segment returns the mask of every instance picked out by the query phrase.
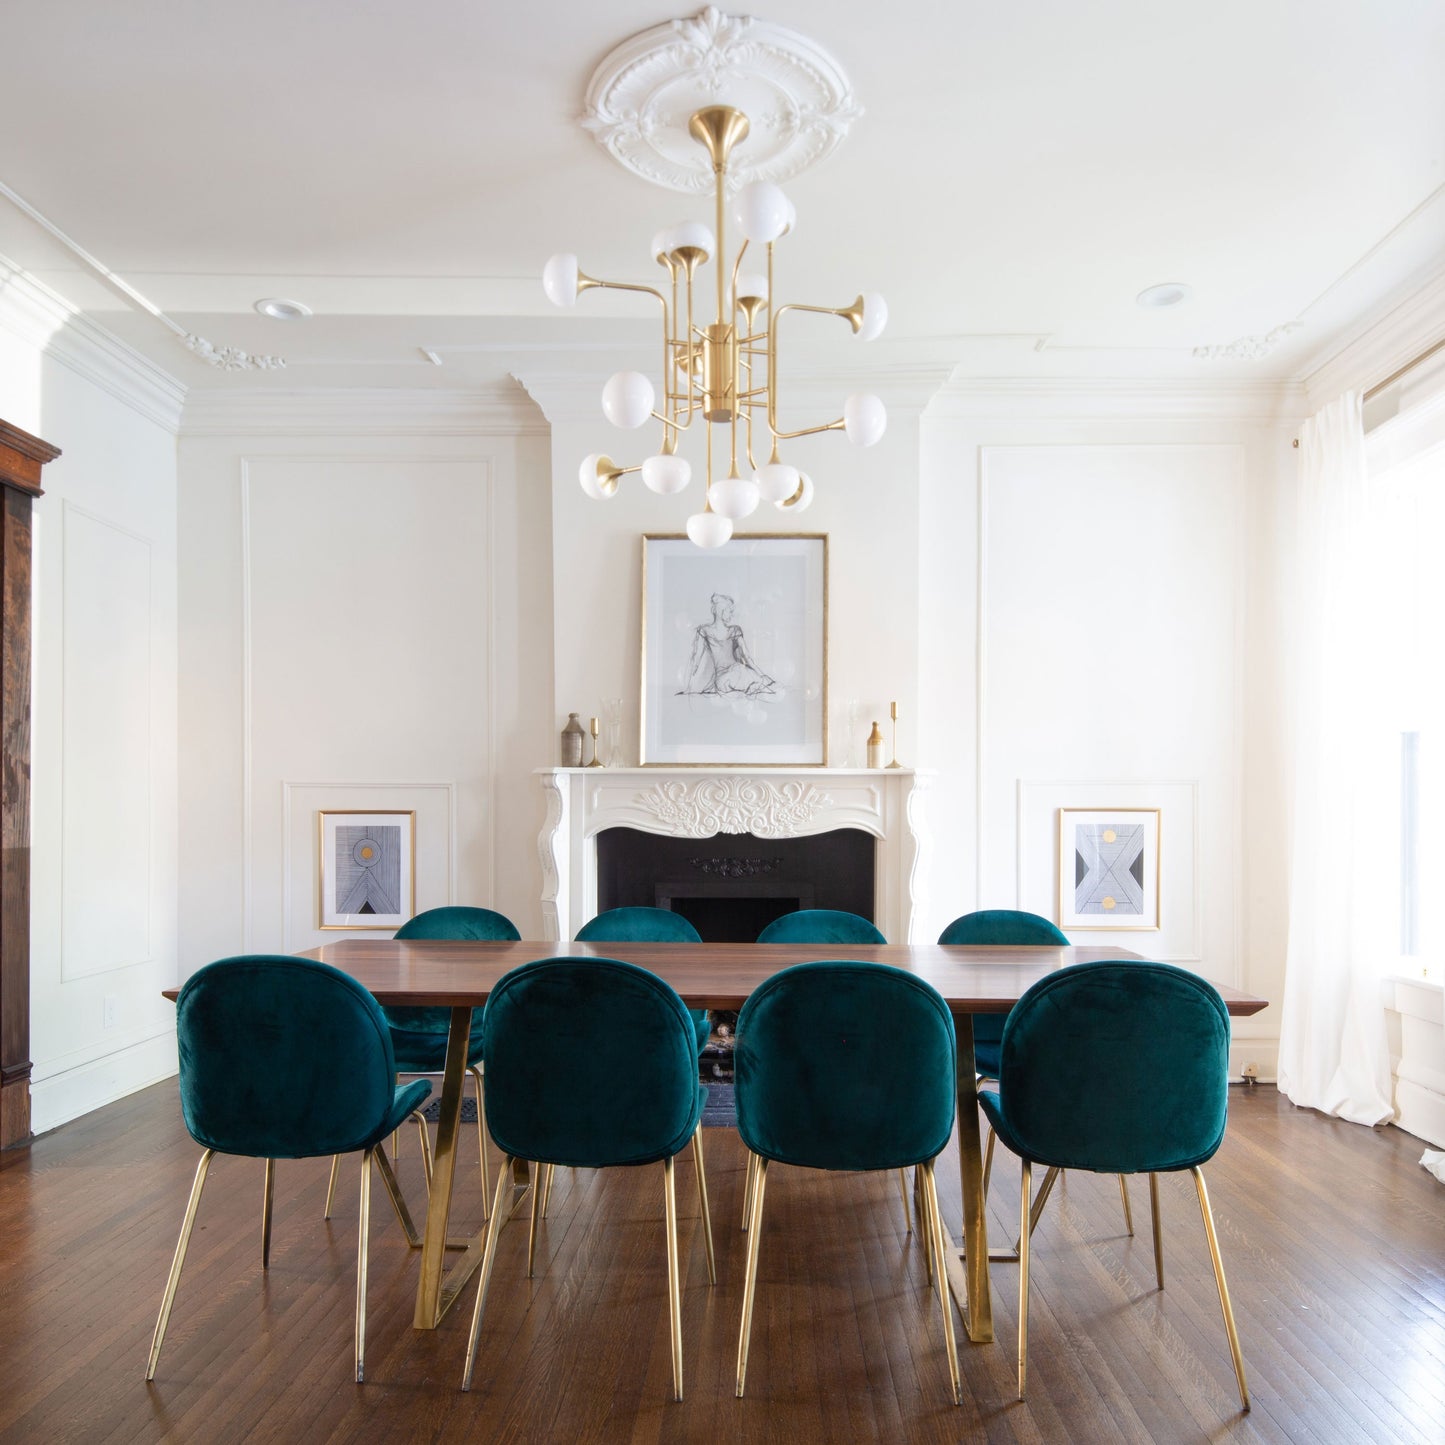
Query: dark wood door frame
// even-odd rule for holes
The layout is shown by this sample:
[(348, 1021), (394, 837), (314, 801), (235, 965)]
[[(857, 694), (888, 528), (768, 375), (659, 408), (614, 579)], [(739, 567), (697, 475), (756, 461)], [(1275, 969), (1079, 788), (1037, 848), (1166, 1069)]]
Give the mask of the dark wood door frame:
[(41, 468), (60, 454), (60, 450), (0, 419), (0, 1149), (27, 1141), (31, 1132), (30, 1097), (30, 733), (32, 530), (32, 503), (41, 493)]

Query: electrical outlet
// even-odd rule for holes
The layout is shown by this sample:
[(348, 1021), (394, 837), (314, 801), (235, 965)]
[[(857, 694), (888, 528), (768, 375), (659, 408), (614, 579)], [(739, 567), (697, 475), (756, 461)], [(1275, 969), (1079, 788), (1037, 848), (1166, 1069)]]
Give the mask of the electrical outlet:
[(1252, 1062), (1248, 1062), (1242, 1067), (1241, 1076), (1246, 1085), (1252, 1087), (1257, 1083), (1258, 1077), (1258, 1067), (1256, 1063)]
[(117, 1024), (119, 999), (115, 994), (104, 995), (102, 1015), (103, 1027), (106, 1031), (113, 1029)]

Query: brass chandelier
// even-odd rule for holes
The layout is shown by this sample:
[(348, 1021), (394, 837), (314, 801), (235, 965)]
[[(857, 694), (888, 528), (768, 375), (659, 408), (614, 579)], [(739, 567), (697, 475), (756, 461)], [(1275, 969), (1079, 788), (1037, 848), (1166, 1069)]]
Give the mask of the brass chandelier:
[[(700, 547), (718, 547), (730, 539), (734, 522), (747, 517), (766, 499), (786, 513), (800, 513), (813, 499), (812, 479), (779, 458), (779, 441), (840, 429), (857, 445), (870, 446), (883, 436), (887, 419), (883, 402), (875, 395), (860, 393), (847, 397), (842, 417), (818, 426), (781, 430), (777, 416), (778, 322), (786, 311), (806, 311), (842, 317), (864, 341), (878, 337), (887, 321), (886, 303), (877, 293), (861, 293), (850, 306), (773, 305), (773, 245), (794, 228), (795, 210), (783, 192), (769, 181), (756, 181), (739, 191), (732, 213), (743, 237), (730, 266), (726, 259), (724, 194), (729, 154), (750, 131), (747, 116), (730, 106), (700, 108), (689, 119), (689, 134), (707, 149), (715, 176), (716, 232), (697, 222), (686, 222), (653, 236), (652, 257), (669, 272), (667, 288), (597, 279), (580, 271), (575, 254), (553, 255), (542, 273), (545, 292), (557, 306), (572, 307), (583, 290), (598, 288), (643, 292), (661, 303), (664, 336), (661, 410), (652, 381), (640, 371), (620, 371), (609, 379), (602, 392), (603, 413), (615, 426), (634, 430), (654, 418), (662, 423), (661, 450), (636, 466), (621, 466), (597, 452), (581, 463), (579, 478), (586, 495), (600, 501), (615, 495), (622, 476), (639, 471), (645, 484), (660, 495), (678, 492), (690, 482), (692, 467), (678, 452), (680, 439), (700, 413), (705, 424), (706, 490), (704, 510), (688, 518), (687, 534)], [(700, 266), (715, 263), (716, 313), (710, 324), (696, 322), (694, 286)], [(727, 427), (730, 464), (726, 476), (713, 479), (713, 435), (719, 427)], [(750, 245), (766, 247), (765, 272), (744, 271), (741, 265)], [(760, 466), (755, 459), (755, 422), (771, 452)], [(749, 475), (739, 471), (739, 432)]]

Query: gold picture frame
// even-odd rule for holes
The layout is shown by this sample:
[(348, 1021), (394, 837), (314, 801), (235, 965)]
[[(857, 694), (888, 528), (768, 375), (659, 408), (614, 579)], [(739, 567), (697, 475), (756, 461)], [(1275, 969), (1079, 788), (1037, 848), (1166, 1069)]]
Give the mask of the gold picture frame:
[(719, 548), (701, 549), (680, 533), (642, 535), (641, 678), (639, 757), (642, 766), (790, 767), (827, 765), (828, 667), (828, 534), (772, 532), (736, 535)]
[(1060, 808), (1058, 870), (1059, 923), (1064, 931), (1158, 931), (1161, 926), (1160, 872), (1161, 811), (1157, 808), (1122, 807), (1118, 808)]
[(324, 930), (394, 930), (413, 916), (415, 909), (415, 810), (323, 809), (318, 811), (318, 928)]

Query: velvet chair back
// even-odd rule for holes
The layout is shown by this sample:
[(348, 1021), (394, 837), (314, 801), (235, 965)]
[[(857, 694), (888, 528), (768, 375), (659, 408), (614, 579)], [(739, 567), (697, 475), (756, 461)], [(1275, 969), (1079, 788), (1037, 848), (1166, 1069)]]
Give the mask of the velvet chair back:
[[(450, 1024), (449, 1008), (416, 1006), (382, 1008), (392, 1031), (399, 1068), (404, 1072), (440, 1071), (444, 1063), (446, 1040)], [(447, 906), (423, 911), (404, 923), (394, 936), (398, 940), (520, 940), (520, 933), (512, 922), (501, 913), (483, 907)], [(483, 1009), (473, 1009), (472, 1045), (480, 1046)]]
[[(377, 1002), (358, 982), (328, 965), (295, 957), (256, 955), (220, 960), (197, 971), (180, 990), (177, 1001), (180, 1100), (186, 1127), (198, 1144), (227, 1154), (271, 1158), (300, 1158), (366, 1150), (392, 1130), (398, 1107), (393, 1053), (387, 1023)], [(419, 1082), (417, 1100), (424, 1098), (430, 1086)]]
[(1105, 961), (1062, 968), (1030, 988), (1009, 1013), (1003, 1036), (999, 1091), (1000, 1136), (1017, 1154), (1048, 1165), (1113, 1173), (1161, 1172), (1188, 1168), (1212, 1158), (1225, 1134), (1230, 1026), (1224, 1001), (1208, 981), (1172, 965), (1139, 961)]
[(611, 909), (597, 915), (585, 923), (576, 935), (577, 941), (628, 942), (702, 942), (696, 929), (684, 916), (671, 910), (649, 907), (628, 906)]
[(887, 942), (885, 937), (870, 921), (850, 912), (824, 909), (807, 909), (786, 914), (767, 925), (756, 939), (757, 943), (779, 943), (881, 945)]
[(917, 976), (887, 965), (843, 961), (805, 963), (783, 970), (752, 991), (739, 1016), (734, 1058), (737, 1127), (745, 1145), (764, 1158), (801, 1166), (839, 1170), (875, 1170), (907, 1167), (934, 1158), (949, 1141), (955, 1113), (955, 1036), (952, 1018), (939, 992)]
[[(487, 1064), (486, 1115), (489, 1133), (505, 1154), (544, 1163), (586, 1168), (651, 1163), (672, 1157), (689, 1142), (699, 1122), (707, 1091), (698, 1084), (695, 1036), (691, 1017), (675, 990), (656, 975), (623, 961), (595, 958), (555, 958), (533, 961), (504, 975), (488, 998), (484, 1039)], [(579, 1077), (583, 1065), (593, 1077)]]
[[(941, 932), (938, 942), (945, 945), (1039, 946), (1068, 946), (1069, 940), (1051, 921), (1039, 915), (1022, 910), (992, 909), (972, 912), (955, 919)], [(976, 1063), (980, 1072), (989, 1077), (996, 1077), (999, 1064), (999, 1051), (1006, 1014), (977, 1014), (973, 1018)]]

